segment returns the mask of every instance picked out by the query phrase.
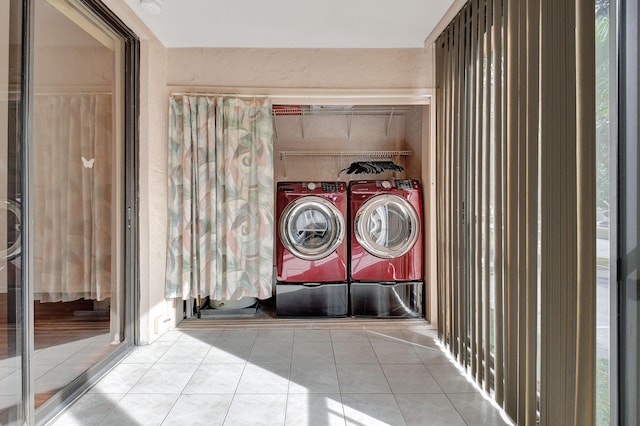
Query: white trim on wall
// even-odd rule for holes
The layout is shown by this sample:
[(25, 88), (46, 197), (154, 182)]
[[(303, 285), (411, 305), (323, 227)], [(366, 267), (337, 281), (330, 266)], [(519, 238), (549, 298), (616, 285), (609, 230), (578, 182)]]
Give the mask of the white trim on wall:
[(167, 86), (171, 94), (220, 94), (228, 96), (249, 97), (270, 97), (273, 104), (288, 105), (319, 105), (323, 104), (342, 105), (429, 105), (435, 91), (431, 89), (355, 89), (329, 89), (307, 88), (276, 88), (223, 87), (184, 86)]

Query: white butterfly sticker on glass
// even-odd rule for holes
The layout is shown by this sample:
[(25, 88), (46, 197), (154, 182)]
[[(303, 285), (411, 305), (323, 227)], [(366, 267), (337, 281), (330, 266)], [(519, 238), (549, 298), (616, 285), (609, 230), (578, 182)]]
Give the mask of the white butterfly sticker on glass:
[(84, 168), (93, 168), (93, 167), (95, 160), (94, 158), (87, 160), (85, 157), (81, 157)]

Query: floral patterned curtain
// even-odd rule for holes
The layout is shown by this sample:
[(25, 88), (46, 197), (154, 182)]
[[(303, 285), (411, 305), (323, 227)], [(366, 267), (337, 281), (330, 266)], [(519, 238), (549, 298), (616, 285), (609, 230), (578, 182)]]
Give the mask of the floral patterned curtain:
[(170, 100), (168, 154), (169, 177), (168, 226), (168, 238), (165, 297), (187, 299), (199, 296), (209, 296), (213, 300), (238, 300), (244, 297), (268, 298), (272, 296), (273, 250), (273, 133), (270, 102), (266, 100), (247, 100), (209, 96), (172, 96)]

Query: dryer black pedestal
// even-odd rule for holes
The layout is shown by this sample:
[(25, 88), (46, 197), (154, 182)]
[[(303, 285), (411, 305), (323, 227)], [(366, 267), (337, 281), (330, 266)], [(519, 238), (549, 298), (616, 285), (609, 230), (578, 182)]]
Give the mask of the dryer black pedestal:
[(350, 287), (351, 301), (351, 312), (353, 316), (371, 317), (380, 318), (418, 318), (423, 317), (423, 291), (424, 283), (421, 281), (411, 281), (409, 282), (352, 282)]
[(347, 315), (348, 311), (348, 286), (346, 282), (341, 282), (337, 283), (276, 283), (276, 313), (278, 316), (315, 317), (343, 317)]

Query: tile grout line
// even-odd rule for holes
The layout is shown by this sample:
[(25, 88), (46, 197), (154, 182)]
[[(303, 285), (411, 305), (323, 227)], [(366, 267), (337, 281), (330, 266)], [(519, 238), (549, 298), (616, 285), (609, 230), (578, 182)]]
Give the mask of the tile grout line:
[[(195, 377), (198, 370), (204, 363), (204, 361), (211, 350), (214, 344), (218, 337), (218, 336), (210, 343), (206, 342), (209, 348), (194, 371), (191, 376), (187, 381), (174, 402), (163, 419), (160, 425), (164, 424), (169, 416), (170, 416), (172, 411), (176, 406), (178, 402), (184, 394), (184, 392), (191, 380)], [(180, 342), (180, 337), (174, 343), (174, 344)]]
[[(256, 330), (256, 334), (253, 338), (252, 342), (245, 360), (244, 361), (244, 365), (241, 373), (232, 395), (231, 400), (225, 414), (222, 423), (223, 426), (227, 422), (231, 409), (236, 398), (237, 392), (241, 381), (250, 359), (252, 353), (256, 343), (259, 334)], [(216, 364), (221, 364), (220, 362)]]
[[(130, 387), (108, 411), (106, 415), (100, 419), (100, 420), (97, 424), (98, 426), (104, 423), (104, 422), (118, 406), (126, 396), (130, 395), (130, 392), (142, 379), (157, 362), (159, 359), (169, 348), (167, 348), (163, 353), (159, 355), (157, 359), (153, 362), (144, 374)], [(94, 384), (92, 388), (96, 386), (103, 380), (107, 377), (107, 375), (115, 370), (115, 368), (123, 364), (123, 362), (135, 352), (140, 348), (137, 347), (132, 351), (124, 358), (120, 361)], [(87, 395), (90, 389), (81, 396), (82, 397)], [(101, 395), (106, 395), (103, 393), (98, 393)], [(130, 363), (133, 365), (136, 363)]]

